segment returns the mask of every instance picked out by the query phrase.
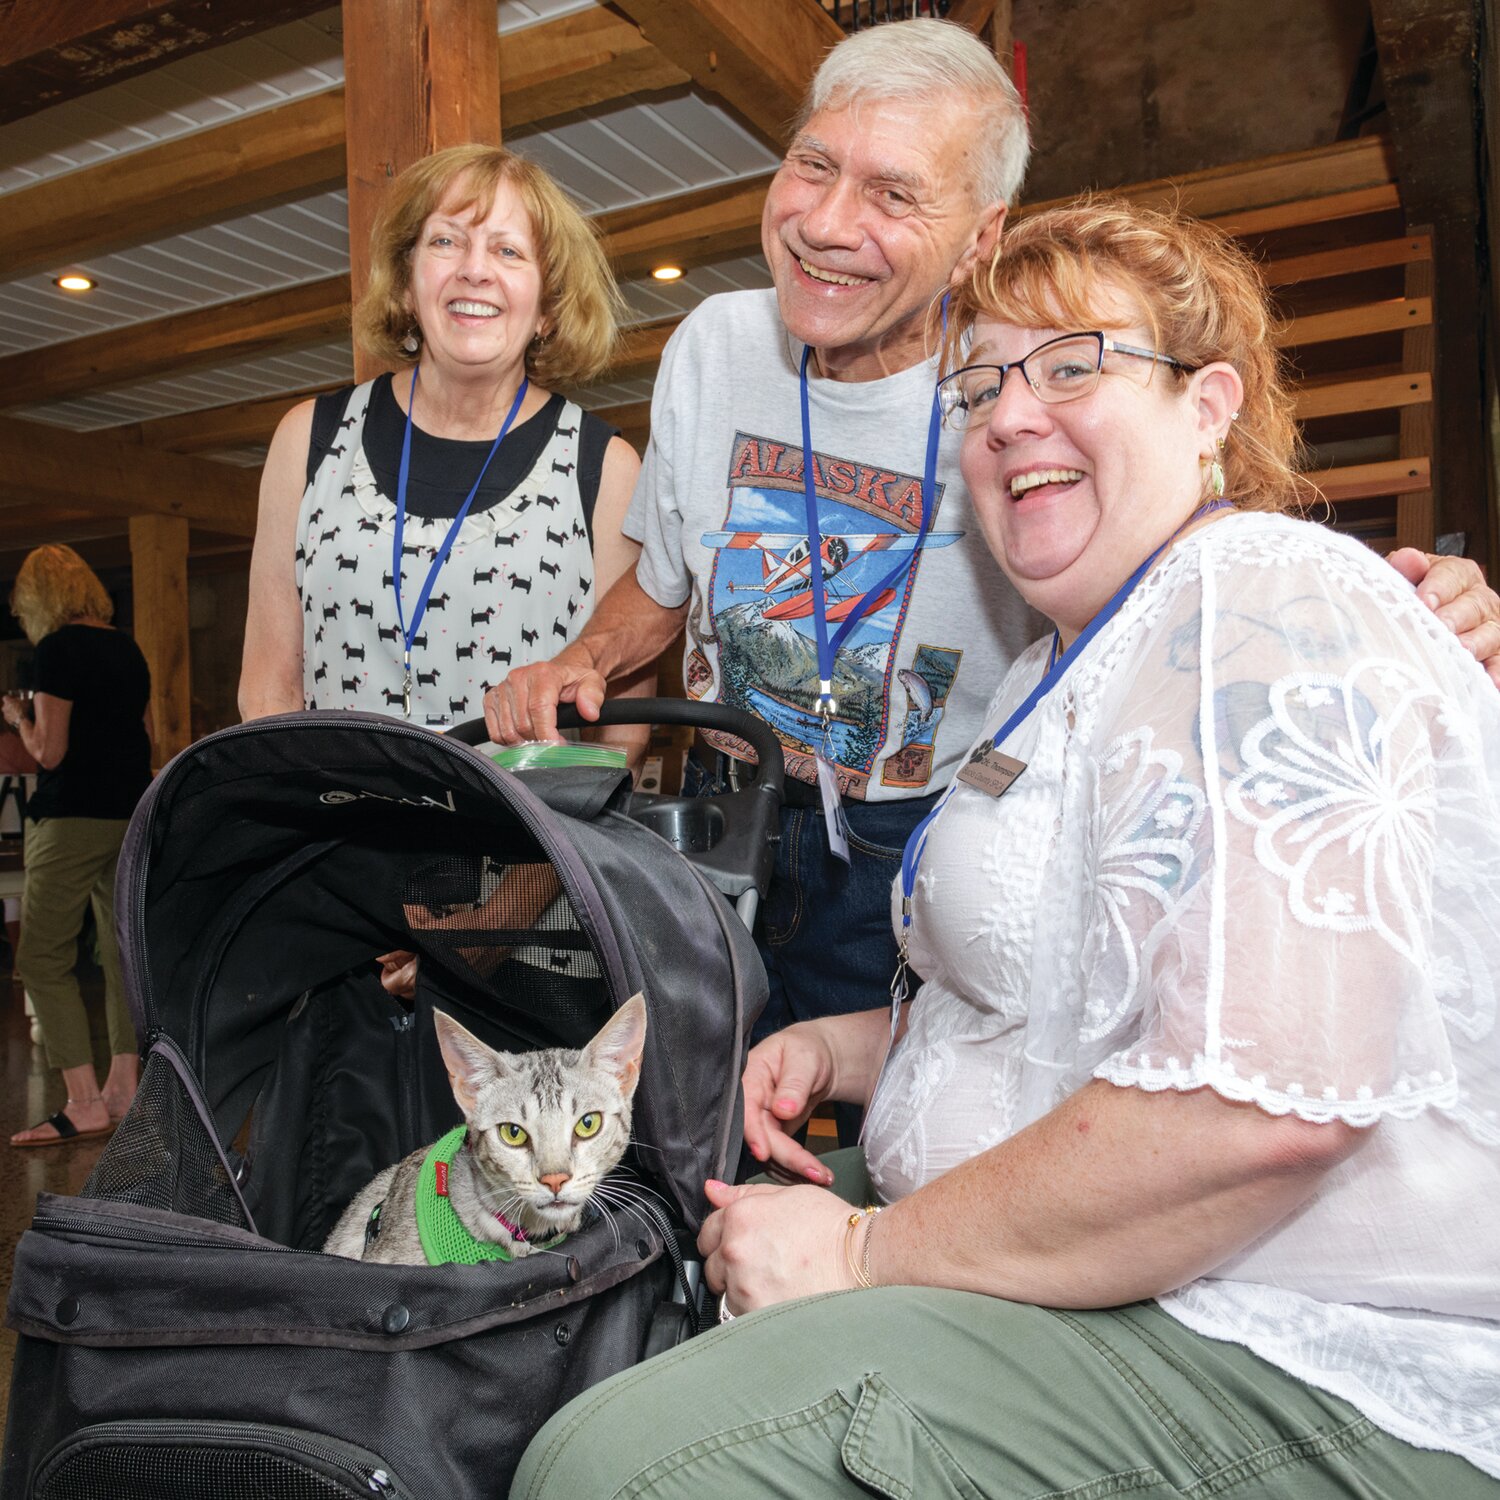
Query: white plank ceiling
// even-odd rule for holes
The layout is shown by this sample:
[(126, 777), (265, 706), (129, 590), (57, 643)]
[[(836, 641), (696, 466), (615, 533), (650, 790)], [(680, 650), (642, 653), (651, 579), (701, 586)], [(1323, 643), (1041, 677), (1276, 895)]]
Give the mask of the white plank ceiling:
[[(347, 201), (344, 192), (328, 192), (28, 277), (0, 281), (0, 354), (16, 353), (340, 274), (348, 269)], [(0, 128), (0, 213), (7, 193), (341, 85), (344, 76), (337, 9), (190, 57)], [(553, 129), (508, 137), (507, 144), (543, 165), (588, 212), (603, 212), (763, 174), (777, 157), (710, 98), (685, 90), (559, 121)], [(353, 377), (349, 347), (341, 342), (16, 410), (17, 415), (78, 431), (233, 403)], [(681, 315), (712, 292), (771, 284), (763, 259), (755, 255), (697, 269), (676, 283), (630, 282), (623, 288), (632, 324)], [(496, 22), (502, 34), (592, 6), (593, 0), (500, 0)], [(589, 406), (604, 406), (647, 399), (649, 380), (598, 386), (576, 394)], [(67, 269), (86, 269), (98, 282), (97, 291), (81, 296), (57, 290), (51, 277)], [(234, 462), (259, 462), (258, 449), (221, 455)]]

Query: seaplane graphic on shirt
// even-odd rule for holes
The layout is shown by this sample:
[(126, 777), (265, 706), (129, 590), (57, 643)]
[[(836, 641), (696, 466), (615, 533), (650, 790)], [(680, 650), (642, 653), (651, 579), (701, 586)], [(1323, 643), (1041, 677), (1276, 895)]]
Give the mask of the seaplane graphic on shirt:
[[(805, 534), (750, 531), (715, 531), (702, 534), (704, 547), (735, 550), (758, 549), (762, 554), (762, 577), (759, 583), (726, 583), (729, 592), (761, 592), (773, 600), (762, 614), (767, 621), (809, 618), (814, 612), (809, 540)], [(852, 591), (841, 577), (852, 564), (877, 552), (904, 552), (914, 550), (920, 538), (913, 532), (824, 534), (818, 553), (820, 569), (825, 588), (826, 619), (838, 623), (855, 610), (868, 595), (870, 590)], [(931, 532), (922, 544), (926, 548), (949, 546), (961, 538), (960, 532)], [(873, 614), (896, 598), (896, 589), (884, 588), (871, 601), (864, 613)]]

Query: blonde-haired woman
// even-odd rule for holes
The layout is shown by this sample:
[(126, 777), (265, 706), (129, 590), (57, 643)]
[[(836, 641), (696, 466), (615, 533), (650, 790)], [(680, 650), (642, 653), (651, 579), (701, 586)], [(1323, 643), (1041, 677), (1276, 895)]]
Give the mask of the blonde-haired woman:
[[(43, 1147), (108, 1133), (134, 1096), (138, 1075), (137, 1042), (126, 1004), (114, 925), (113, 891), (117, 859), (131, 813), (150, 780), (149, 669), (135, 641), (111, 625), (113, 606), (98, 577), (71, 548), (53, 544), (36, 549), (24, 560), (11, 593), (11, 607), (35, 649), (33, 699), (6, 694), (0, 712), (39, 765), (37, 792), (28, 801), (25, 843), (26, 877), (17, 968), (35, 1008), (49, 1063), (63, 1074), (66, 1104), (50, 1118), (10, 1137), (13, 1147)], [(75, 970), (79, 936), (87, 908), (93, 906), (105, 979), (110, 1068), (102, 1090), (94, 1072), (89, 1026)]]
[(604, 370), (615, 344), (618, 292), (590, 224), (541, 169), (501, 148), (472, 145), (444, 150), (409, 167), (392, 185), (372, 234), (372, 275), (353, 319), (357, 340), (399, 372), (294, 407), (275, 434), (263, 478), (239, 700), (245, 718), (304, 708), (365, 709), (437, 726), (479, 714), (485, 687), (525, 660), (549, 655), (578, 633), (597, 595), (633, 564), (639, 548), (620, 532), (640, 461), (611, 428), (550, 389), (584, 384)]

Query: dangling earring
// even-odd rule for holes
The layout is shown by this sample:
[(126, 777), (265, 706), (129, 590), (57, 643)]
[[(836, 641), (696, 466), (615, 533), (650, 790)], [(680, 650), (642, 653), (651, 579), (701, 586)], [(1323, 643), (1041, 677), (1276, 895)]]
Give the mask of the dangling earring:
[(1222, 499), (1226, 489), (1225, 473), (1218, 455), (1224, 451), (1224, 441), (1220, 438), (1217, 442), (1217, 452), (1202, 457), (1199, 463), (1207, 465), (1206, 486), (1209, 497), (1215, 500)]
[(419, 352), (421, 345), (420, 330), (414, 325), (400, 344), (400, 349), (405, 355), (414, 356)]

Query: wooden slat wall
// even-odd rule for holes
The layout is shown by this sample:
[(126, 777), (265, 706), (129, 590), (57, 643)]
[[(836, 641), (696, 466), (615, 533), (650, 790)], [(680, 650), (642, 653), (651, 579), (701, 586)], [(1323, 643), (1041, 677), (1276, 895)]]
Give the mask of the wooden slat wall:
[(1277, 342), (1300, 375), (1296, 409), (1308, 447), (1309, 474), (1331, 507), (1330, 522), (1383, 552), (1405, 545), (1432, 551), (1436, 542), (1432, 479), (1434, 298), (1431, 234), (1421, 230), (1392, 234), (1392, 226), (1404, 229), (1394, 211), (1283, 223), (1276, 232), (1249, 241), (1262, 254), (1267, 281), (1286, 318)]

